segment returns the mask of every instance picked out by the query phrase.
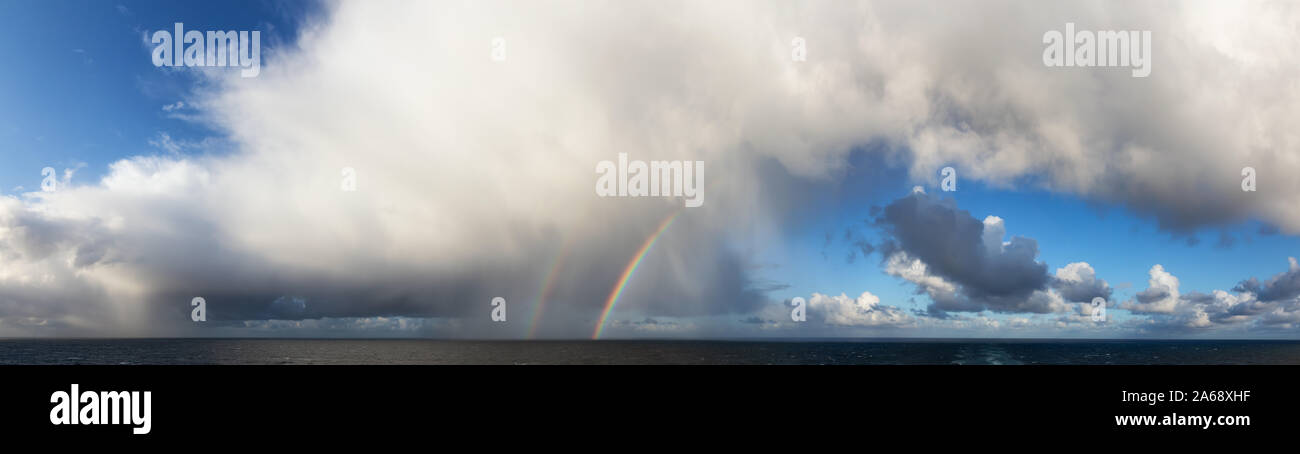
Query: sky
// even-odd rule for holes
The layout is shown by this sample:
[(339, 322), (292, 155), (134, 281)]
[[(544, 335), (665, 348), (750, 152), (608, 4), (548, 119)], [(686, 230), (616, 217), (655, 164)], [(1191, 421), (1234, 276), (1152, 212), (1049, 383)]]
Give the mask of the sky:
[[(1300, 338), (1300, 195), (1300, 73), (1300, 6), (1288, 3), (1228, 2), (925, 2), (384, 1), (357, 2), (0, 2), (0, 125), (0, 337), (292, 336), (547, 339), (604, 338)], [(178, 23), (187, 30), (259, 32), (260, 71), (249, 78), (237, 67), (157, 66), (152, 37)], [(1051, 66), (1048, 33), (1122, 30), (1149, 37), (1149, 74), (1139, 78), (1130, 67)], [(700, 183), (698, 197), (602, 195), (602, 162), (616, 162), (627, 160), (691, 163)]]

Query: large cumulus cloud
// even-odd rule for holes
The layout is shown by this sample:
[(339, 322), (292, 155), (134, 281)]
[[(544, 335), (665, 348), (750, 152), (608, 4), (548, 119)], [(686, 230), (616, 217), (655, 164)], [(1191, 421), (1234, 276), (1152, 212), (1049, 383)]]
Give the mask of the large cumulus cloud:
[(988, 215), (982, 222), (958, 207), (954, 199), (930, 195), (918, 189), (884, 207), (874, 221), (885, 237), (878, 249), (882, 252), (885, 272), (911, 282), (932, 301), (928, 312), (942, 318), (949, 312), (964, 312), (1047, 313), (1068, 311), (1071, 303), (1090, 302), (1093, 297), (1109, 298), (1110, 289), (1087, 262), (1072, 263), (1050, 275), (1047, 264), (1038, 260), (1038, 245), (1034, 239), (1016, 235), (1005, 241), (1006, 227), (1003, 218)]

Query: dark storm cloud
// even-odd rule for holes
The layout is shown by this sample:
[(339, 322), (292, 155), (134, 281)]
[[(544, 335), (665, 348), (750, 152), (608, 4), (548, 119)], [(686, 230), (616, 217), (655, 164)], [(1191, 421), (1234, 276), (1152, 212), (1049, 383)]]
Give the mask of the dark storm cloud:
[(997, 237), (995, 249), (986, 246), (984, 223), (957, 207), (952, 199), (942, 199), (922, 193), (914, 193), (888, 204), (875, 222), (889, 238), (880, 247), (886, 257), (900, 251), (924, 263), (932, 274), (959, 286), (959, 293), (930, 293), (937, 309), (947, 311), (977, 311), (985, 309), (1003, 312), (1049, 312), (1048, 306), (1030, 298), (1034, 292), (1044, 290), (1051, 281), (1046, 264), (1035, 260), (1038, 254), (1036, 240), (1014, 235), (1006, 245)]
[(1239, 283), (1233, 290), (1240, 292), (1250, 292), (1256, 294), (1260, 301), (1269, 302), (1294, 299), (1300, 296), (1300, 267), (1295, 258), (1290, 258), (1290, 268), (1286, 271), (1273, 276), (1262, 283), (1258, 278), (1252, 277)]
[[(529, 321), (543, 280), (553, 268), (556, 273), (541, 331), (563, 336), (590, 330), (624, 269), (667, 211), (661, 205), (625, 203), (594, 209), (593, 216), (624, 221), (619, 229), (597, 224), (566, 235), (556, 231), (506, 225), (508, 240), (483, 241), (467, 246), (478, 252), (475, 261), (446, 261), (435, 252), (406, 254), (400, 261), (371, 254), (386, 248), (384, 237), (370, 237), (359, 253), (338, 258), (320, 258), (310, 265), (286, 264), (294, 255), (244, 247), (205, 210), (153, 201), (148, 229), (111, 229), (96, 220), (63, 219), (40, 215), (11, 198), (0, 203), (0, 257), (11, 270), (46, 276), (46, 280), (10, 281), (0, 287), (0, 316), (9, 332), (28, 333), (24, 325), (38, 326), (64, 334), (150, 333), (157, 335), (190, 335), (260, 320), (306, 320), (391, 317), (461, 319), (459, 326), (437, 326), (443, 336), (514, 337)], [(622, 296), (619, 310), (649, 316), (748, 314), (765, 301), (767, 292), (786, 288), (784, 283), (752, 280), (753, 264), (718, 240), (724, 231), (691, 212), (683, 213), (648, 254)], [(140, 289), (126, 296), (110, 294), (99, 274), (127, 279)], [(510, 323), (490, 323), (490, 301), (495, 297), (506, 297), (511, 313)], [(207, 323), (190, 321), (192, 298), (206, 300)], [(563, 266), (554, 267), (562, 254)]]

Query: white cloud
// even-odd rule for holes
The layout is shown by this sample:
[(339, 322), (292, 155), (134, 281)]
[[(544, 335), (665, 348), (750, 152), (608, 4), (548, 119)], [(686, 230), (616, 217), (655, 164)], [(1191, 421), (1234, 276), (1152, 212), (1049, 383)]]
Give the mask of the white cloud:
[(817, 317), (826, 324), (838, 326), (871, 327), (880, 326), (896, 326), (905, 325), (912, 322), (912, 317), (905, 312), (893, 306), (881, 305), (878, 297), (868, 292), (863, 292), (859, 297), (853, 298), (848, 297), (844, 294), (837, 296), (831, 296), (814, 293), (808, 301), (809, 315)]
[(1006, 233), (1005, 225), (1003, 219), (999, 217), (990, 215), (984, 219), (983, 224), (982, 240), (987, 254), (992, 255), (1001, 254), (1003, 251), (1003, 242), (1002, 240)]
[(1122, 308), (1135, 312), (1144, 313), (1173, 314), (1178, 307), (1180, 296), (1179, 289), (1180, 283), (1177, 277), (1166, 271), (1162, 265), (1156, 263), (1149, 272), (1148, 288), (1137, 295), (1136, 302), (1131, 301), (1124, 304)]

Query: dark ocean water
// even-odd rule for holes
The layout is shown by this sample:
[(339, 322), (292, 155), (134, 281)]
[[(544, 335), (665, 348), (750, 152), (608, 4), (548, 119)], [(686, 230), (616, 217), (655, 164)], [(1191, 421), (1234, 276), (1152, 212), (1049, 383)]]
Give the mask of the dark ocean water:
[(648, 340), (604, 341), (534, 341), (362, 340), (226, 339), (22, 340), (0, 340), (0, 364), (559, 364), (952, 364), (969, 365), (992, 364), (1300, 364), (1300, 341), (1115, 341), (1031, 340), (741, 341), (670, 341)]

